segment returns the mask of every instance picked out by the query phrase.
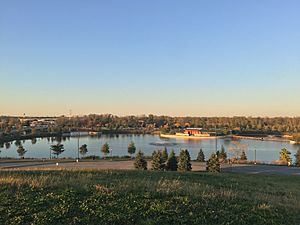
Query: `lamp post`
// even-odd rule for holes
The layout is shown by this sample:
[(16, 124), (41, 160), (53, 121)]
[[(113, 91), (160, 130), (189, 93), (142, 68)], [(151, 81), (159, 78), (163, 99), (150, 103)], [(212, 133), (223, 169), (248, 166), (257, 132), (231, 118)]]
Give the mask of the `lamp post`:
[(255, 166), (256, 164), (256, 146), (254, 152), (254, 159), (255, 157), (254, 161)]
[(215, 153), (217, 153), (217, 125), (215, 125)]
[(78, 147), (77, 151), (78, 149), (77, 156), (77, 160), (79, 160), (79, 153), (80, 149), (79, 144), (80, 134), (80, 130), (78, 133), (78, 142), (77, 143)]

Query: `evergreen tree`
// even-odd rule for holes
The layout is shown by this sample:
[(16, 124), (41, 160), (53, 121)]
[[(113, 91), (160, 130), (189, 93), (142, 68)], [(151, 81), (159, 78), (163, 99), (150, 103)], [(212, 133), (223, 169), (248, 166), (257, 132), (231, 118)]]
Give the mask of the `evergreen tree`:
[(295, 161), (295, 165), (299, 167), (300, 165), (300, 147), (297, 151), (297, 153), (295, 155), (296, 160)]
[(171, 150), (170, 154), (166, 163), (166, 170), (171, 171), (177, 171), (178, 165), (177, 160), (175, 155), (174, 150)]
[(286, 148), (282, 148), (284, 149), (281, 149), (280, 154), (280, 160), (281, 160), (289, 164), (290, 162), (291, 164), (292, 160), (290, 156), (291, 155), (291, 151), (290, 153)]
[(220, 172), (220, 165), (218, 156), (216, 154), (212, 154), (207, 162), (207, 171), (210, 172)]
[(164, 164), (168, 159), (168, 155), (167, 148), (166, 147), (162, 150), (161, 155), (163, 162)]
[(152, 155), (151, 165), (151, 169), (154, 170), (162, 170), (164, 169), (164, 165), (161, 153), (158, 149), (158, 151), (154, 151)]
[(20, 157), (20, 158), (24, 158), (25, 153), (27, 152), (23, 146), (21, 145), (19, 145), (17, 150), (18, 154)]
[(191, 160), (190, 155), (187, 149), (185, 150), (181, 150), (179, 157), (178, 164), (178, 171), (182, 171), (180, 172), (187, 171), (191, 171), (192, 167), (190, 162)]
[(136, 155), (134, 163), (134, 167), (137, 169), (142, 170), (147, 170), (147, 162), (144, 158), (144, 154), (141, 151), (140, 149)]
[(88, 153), (87, 146), (88, 145), (84, 144), (80, 147), (79, 151), (80, 149), (80, 153), (82, 156), (86, 155), (87, 151)]
[(245, 152), (246, 151), (242, 151), (241, 155), (240, 156), (240, 160), (247, 160), (247, 156)]
[(131, 141), (128, 145), (128, 152), (131, 156), (132, 159), (132, 155), (135, 153), (136, 149), (135, 145), (133, 141)]
[(104, 160), (106, 157), (106, 155), (110, 153), (110, 152), (109, 148), (110, 150), (108, 143), (104, 143), (106, 144), (103, 144), (101, 148), (101, 152), (104, 154)]
[(220, 151), (218, 149), (216, 152), (216, 155), (219, 159), (220, 153)]
[(226, 154), (225, 149), (223, 145), (221, 146), (221, 150), (218, 156), (221, 161), (225, 161), (227, 158), (227, 152)]
[(54, 155), (56, 155), (57, 159), (59, 157), (57, 156), (64, 152), (64, 148), (63, 144), (59, 143), (53, 145), (52, 144), (50, 148)]
[(197, 161), (201, 162), (205, 162), (205, 156), (203, 151), (202, 148), (201, 148), (198, 153), (197, 160)]

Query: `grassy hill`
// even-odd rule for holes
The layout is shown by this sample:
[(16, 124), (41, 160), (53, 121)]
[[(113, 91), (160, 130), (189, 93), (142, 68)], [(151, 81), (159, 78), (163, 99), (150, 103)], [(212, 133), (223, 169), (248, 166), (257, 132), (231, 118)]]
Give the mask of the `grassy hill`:
[(61, 171), (0, 171), (0, 224), (215, 224), (290, 224), (299, 224), (300, 218), (300, 177), (293, 176), (275, 176), (232, 174), (184, 173), (170, 172), (118, 171), (65, 170)]

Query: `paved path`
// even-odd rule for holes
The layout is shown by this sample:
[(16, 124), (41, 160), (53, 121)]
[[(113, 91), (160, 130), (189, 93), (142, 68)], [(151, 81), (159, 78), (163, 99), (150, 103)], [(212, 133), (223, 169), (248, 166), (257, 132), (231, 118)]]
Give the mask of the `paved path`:
[[(69, 162), (59, 162), (57, 166), (55, 162), (33, 162), (0, 162), (0, 169), (101, 169), (99, 170), (109, 169), (130, 170), (134, 169), (133, 165), (133, 161), (129, 160), (125, 161), (119, 161), (102, 160), (98, 161), (78, 162), (73, 161)], [(231, 164), (233, 165), (226, 164), (222, 164), (222, 172), (239, 173), (255, 174), (282, 175), (296, 175), (300, 176), (300, 167), (275, 166), (267, 165), (263, 165)], [(206, 163), (192, 162), (193, 171), (206, 171)], [(148, 161), (148, 168), (152, 164)]]

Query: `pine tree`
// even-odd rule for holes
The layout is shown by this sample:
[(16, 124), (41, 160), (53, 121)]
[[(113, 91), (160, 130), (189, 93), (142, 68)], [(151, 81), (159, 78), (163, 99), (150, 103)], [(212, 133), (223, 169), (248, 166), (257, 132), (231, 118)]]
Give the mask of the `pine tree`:
[(170, 154), (166, 163), (166, 170), (171, 171), (177, 171), (178, 165), (177, 160), (175, 155), (174, 150), (171, 150)]
[(104, 143), (106, 144), (103, 144), (101, 148), (101, 152), (104, 154), (104, 158), (106, 158), (106, 155), (110, 153), (108, 152), (110, 152), (108, 143)]
[(161, 155), (163, 162), (164, 164), (168, 159), (168, 155), (167, 148), (166, 147), (162, 150)]
[(197, 161), (201, 162), (205, 162), (205, 156), (203, 151), (202, 148), (201, 148), (198, 153), (197, 160)]
[(154, 151), (152, 155), (151, 165), (151, 169), (154, 170), (164, 170), (164, 165), (161, 153), (158, 149), (158, 151)]
[(85, 145), (84, 143), (80, 148), (80, 153), (82, 156), (86, 155), (87, 151), (88, 153), (87, 147), (86, 143)]
[(221, 161), (225, 161), (227, 158), (227, 152), (226, 154), (225, 149), (223, 145), (221, 146), (221, 150), (218, 156), (220, 160)]
[(299, 167), (300, 165), (300, 147), (297, 151), (297, 153), (295, 155), (296, 160), (295, 161), (295, 165)]
[(242, 151), (241, 155), (240, 156), (240, 160), (247, 160), (247, 156), (245, 152), (246, 151)]
[(53, 154), (57, 156), (58, 159), (58, 155), (59, 155), (64, 152), (64, 148), (63, 144), (58, 143), (55, 145), (51, 145), (51, 147), (50, 147), (53, 152)]
[(207, 162), (207, 171), (210, 172), (220, 172), (220, 165), (218, 156), (216, 154), (212, 154)]
[(128, 152), (131, 156), (132, 159), (132, 155), (135, 153), (136, 149), (135, 145), (133, 141), (131, 141), (128, 145)]
[(290, 153), (286, 148), (282, 148), (284, 149), (281, 149), (280, 154), (280, 160), (281, 160), (289, 164), (290, 162), (291, 164), (292, 160), (290, 156), (291, 155), (291, 151)]
[(18, 147), (17, 151), (19, 156), (21, 157), (19, 158), (24, 158), (25, 153), (27, 152), (24, 147), (20, 144)]
[(178, 164), (178, 171), (184, 172), (185, 171), (191, 171), (192, 167), (190, 162), (191, 160), (190, 155), (188, 151), (189, 150), (181, 150), (179, 157)]
[(137, 169), (142, 170), (147, 170), (147, 162), (144, 158), (144, 154), (141, 151), (140, 149), (136, 155), (134, 163), (134, 167)]

